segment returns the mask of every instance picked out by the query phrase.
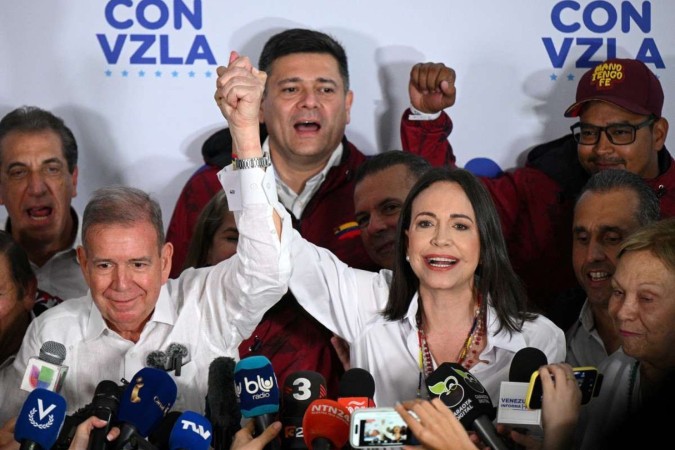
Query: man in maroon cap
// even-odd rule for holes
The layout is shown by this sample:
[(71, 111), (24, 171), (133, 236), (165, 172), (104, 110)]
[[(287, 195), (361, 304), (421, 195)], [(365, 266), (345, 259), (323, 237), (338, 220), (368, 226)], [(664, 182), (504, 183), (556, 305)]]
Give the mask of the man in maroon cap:
[[(525, 166), (497, 177), (483, 179), (497, 206), (513, 264), (526, 285), (531, 305), (547, 315), (564, 330), (577, 318), (585, 295), (576, 283), (571, 264), (573, 206), (582, 187), (591, 175), (601, 170), (611, 168), (624, 169), (639, 175), (651, 186), (659, 198), (662, 217), (675, 216), (675, 164), (665, 145), (668, 128), (668, 121), (661, 116), (664, 96), (660, 82), (644, 63), (631, 59), (610, 59), (586, 72), (579, 81), (575, 103), (566, 110), (565, 117), (579, 117), (579, 122), (570, 127), (573, 133), (536, 147), (529, 152)], [(447, 139), (453, 124), (443, 110), (453, 104), (455, 98), (454, 71), (440, 63), (424, 63), (413, 66), (409, 87), (412, 109), (405, 112), (403, 120), (403, 148), (412, 151), (434, 147), (433, 154), (442, 155), (444, 151), (446, 161), (455, 161)]]

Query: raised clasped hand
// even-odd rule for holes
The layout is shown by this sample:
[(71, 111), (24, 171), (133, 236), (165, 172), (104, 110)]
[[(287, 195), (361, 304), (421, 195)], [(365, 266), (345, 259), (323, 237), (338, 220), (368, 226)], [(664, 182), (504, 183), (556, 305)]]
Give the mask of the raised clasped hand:
[(248, 57), (241, 56), (233, 50), (230, 55), (229, 65), (227, 67), (221, 66), (217, 68), (218, 79), (216, 83), (217, 87), (214, 96), (216, 102), (231, 128), (235, 127), (239, 128), (253, 126), (258, 127), (260, 104), (265, 90), (266, 73), (255, 68)]

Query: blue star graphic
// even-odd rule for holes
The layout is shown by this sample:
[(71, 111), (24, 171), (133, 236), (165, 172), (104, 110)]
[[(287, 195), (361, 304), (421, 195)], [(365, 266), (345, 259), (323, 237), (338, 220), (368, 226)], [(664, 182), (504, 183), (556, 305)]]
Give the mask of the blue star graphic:
[(211, 71), (206, 71), (205, 74), (206, 77), (209, 78), (211, 77), (212, 73)]
[(172, 76), (175, 77), (173, 78), (178, 77), (178, 73), (177, 71), (173, 71), (172, 74)]
[(575, 78), (576, 77), (572, 74), (568, 74), (567, 77), (568, 81), (573, 81)]
[(190, 71), (188, 74), (189, 74), (189, 77), (193, 78), (195, 76), (195, 72), (194, 71)]
[(143, 77), (145, 76), (145, 72), (142, 70), (138, 72), (139, 77)]
[(162, 72), (158, 70), (155, 72), (155, 76), (157, 77), (161, 77), (162, 76)]
[(112, 73), (112, 71), (111, 70), (107, 70), (104, 72), (107, 77), (111, 77)]
[(557, 76), (556, 74), (551, 74), (550, 77), (551, 81), (556, 81), (558, 77)]
[(128, 71), (126, 70), (124, 70), (121, 72), (123, 77), (128, 77)]

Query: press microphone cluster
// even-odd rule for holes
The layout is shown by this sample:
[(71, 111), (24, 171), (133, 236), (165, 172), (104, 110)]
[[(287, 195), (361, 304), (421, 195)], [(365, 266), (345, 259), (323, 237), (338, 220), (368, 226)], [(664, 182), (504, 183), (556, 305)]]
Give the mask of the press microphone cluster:
[[(97, 387), (92, 402), (79, 410), (72, 416), (67, 428), (56, 432), (55, 443), (44, 448), (67, 449), (70, 444), (78, 425), (93, 415), (107, 421), (107, 426), (93, 430), (90, 435), (88, 450), (156, 450), (186, 448), (200, 450), (207, 450), (210, 444), (212, 432), (211, 425), (205, 417), (193, 412), (184, 412), (178, 416), (169, 414), (177, 396), (177, 387), (170, 375), (163, 370), (147, 367), (137, 372), (127, 384), (120, 386), (109, 380), (101, 381)], [(120, 429), (119, 437), (112, 442), (107, 442), (107, 435), (113, 425)], [(168, 418), (174, 418), (170, 426), (165, 426)], [(65, 400), (63, 406), (65, 416)]]

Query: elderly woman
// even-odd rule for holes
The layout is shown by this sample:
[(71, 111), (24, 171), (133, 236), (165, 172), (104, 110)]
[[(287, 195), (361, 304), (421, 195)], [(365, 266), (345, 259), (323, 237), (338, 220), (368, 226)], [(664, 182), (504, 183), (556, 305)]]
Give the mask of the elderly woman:
[[(674, 424), (673, 403), (675, 399), (675, 217), (640, 228), (624, 242), (619, 253), (617, 266), (612, 281), (613, 291), (609, 304), (609, 313), (621, 337), (622, 350), (608, 358), (598, 369), (605, 375), (600, 397), (592, 401), (582, 413), (582, 426), (579, 433), (583, 449), (610, 448), (617, 444), (626, 447), (628, 439), (640, 436), (646, 430), (650, 435), (650, 442), (660, 439), (664, 443), (672, 440), (666, 428)], [(636, 441), (639, 449), (641, 441)]]

